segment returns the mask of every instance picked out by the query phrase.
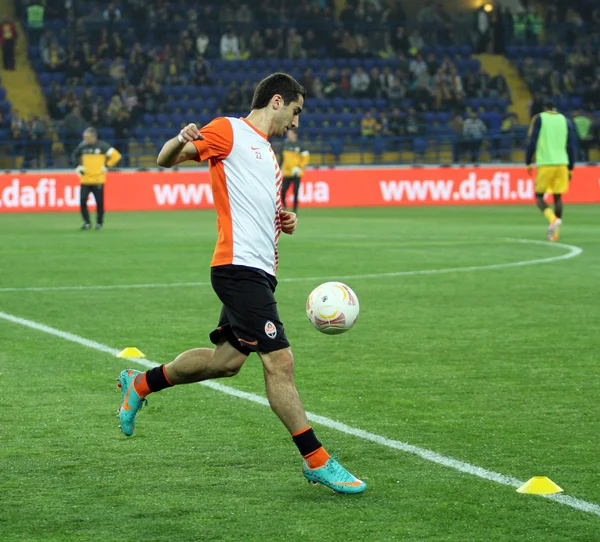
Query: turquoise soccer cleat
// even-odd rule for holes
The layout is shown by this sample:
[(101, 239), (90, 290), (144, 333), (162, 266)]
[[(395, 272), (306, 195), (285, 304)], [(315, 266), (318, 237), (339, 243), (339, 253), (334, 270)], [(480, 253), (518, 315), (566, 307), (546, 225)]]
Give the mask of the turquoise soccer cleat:
[(303, 462), (302, 472), (307, 481), (315, 484), (320, 483), (333, 490), (334, 492), (347, 494), (363, 492), (367, 487), (365, 483), (354, 476), (349, 472), (332, 456), (323, 466), (312, 470), (304, 459)]
[(131, 436), (135, 428), (135, 418), (137, 413), (148, 400), (139, 396), (134, 387), (134, 382), (135, 378), (141, 371), (131, 370), (123, 370), (117, 379), (117, 386), (122, 390), (122, 404), (118, 411), (118, 415), (122, 432), (127, 436)]

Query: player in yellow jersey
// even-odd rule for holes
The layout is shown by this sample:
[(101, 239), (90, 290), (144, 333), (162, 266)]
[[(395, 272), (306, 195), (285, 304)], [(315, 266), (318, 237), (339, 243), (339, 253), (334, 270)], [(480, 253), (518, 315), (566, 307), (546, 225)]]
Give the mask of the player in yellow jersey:
[[(551, 100), (547, 100), (544, 105), (544, 112), (535, 116), (532, 120), (530, 128), (530, 140), (526, 155), (526, 162), (528, 173), (532, 174), (532, 160), (535, 153), (537, 169), (535, 183), (536, 204), (550, 223), (547, 232), (548, 240), (557, 241), (562, 220), (563, 205), (561, 196), (568, 191), (569, 184), (574, 166), (575, 146), (575, 135), (572, 123), (563, 115), (557, 112), (554, 104)], [(554, 210), (543, 200), (546, 193), (553, 194), (554, 202)]]
[(97, 218), (96, 229), (100, 230), (103, 226), (105, 189), (106, 174), (108, 167), (113, 167), (121, 160), (121, 154), (116, 149), (106, 142), (98, 139), (96, 128), (88, 127), (83, 134), (83, 141), (78, 145), (73, 154), (73, 162), (77, 165), (76, 170), (81, 182), (80, 199), (80, 209), (84, 221), (81, 230), (90, 230), (90, 217), (87, 205), (87, 200), (91, 192), (94, 196), (97, 207)]
[(282, 163), (283, 181), (281, 195), (282, 202), (285, 208), (285, 198), (290, 186), (293, 185), (294, 195), (293, 212), (297, 213), (299, 190), (301, 179), (305, 167), (309, 164), (310, 156), (308, 150), (298, 142), (298, 135), (293, 129), (287, 133), (287, 140), (283, 143), (282, 154)]

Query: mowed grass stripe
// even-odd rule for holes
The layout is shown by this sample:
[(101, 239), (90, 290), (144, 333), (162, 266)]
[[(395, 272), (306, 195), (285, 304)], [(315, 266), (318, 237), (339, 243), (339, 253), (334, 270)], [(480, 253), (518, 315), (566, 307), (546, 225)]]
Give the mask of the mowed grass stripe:
[[(336, 276), (334, 280), (350, 280), (429, 275), (471, 271), (492, 270), (550, 263), (569, 259), (579, 256), (584, 252), (582, 248), (572, 245), (534, 240), (523, 239), (501, 238), (502, 242), (539, 245), (565, 249), (567, 252), (557, 256), (512, 262), (475, 266), (390, 272)], [(0, 288), (0, 292), (34, 292), (57, 291), (101, 290), (140, 289), (191, 287), (198, 287), (209, 286), (211, 282), (158, 283), (109, 285), (81, 285), (37, 287), (12, 287)], [(319, 277), (287, 277), (281, 278), (277, 281), (283, 283), (304, 282), (314, 282), (332, 280), (331, 276), (321, 276)]]
[[(524, 481), (445, 456), (429, 450), (391, 439), (350, 426), (323, 416), (312, 413), (307, 413), (310, 420), (331, 429), (394, 449), (413, 454), (428, 461), (474, 476), (490, 481), (517, 488), (525, 482)], [(116, 355), (119, 350), (86, 338), (4, 312), (0, 312), (0, 318), (10, 322), (31, 328), (107, 354)], [(544, 495), (545, 498), (581, 511), (600, 516), (600, 505), (565, 495)], [(222, 385), (215, 382), (207, 381), (200, 384), (231, 396), (247, 400), (268, 407), (267, 399), (255, 394), (241, 391), (231, 387)], [(159, 365), (149, 360), (131, 358), (128, 360), (149, 368)]]

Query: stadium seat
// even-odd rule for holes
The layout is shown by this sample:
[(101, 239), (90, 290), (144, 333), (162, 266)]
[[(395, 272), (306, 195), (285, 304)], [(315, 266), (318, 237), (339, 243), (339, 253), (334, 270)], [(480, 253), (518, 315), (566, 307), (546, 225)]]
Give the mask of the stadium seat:
[(109, 141), (113, 140), (115, 136), (115, 132), (113, 128), (100, 128), (98, 131), (98, 135), (100, 139), (106, 140)]
[(64, 73), (56, 72), (58, 73), (54, 73), (50, 74), (53, 81), (54, 81), (60, 84), (64, 84), (66, 80), (66, 74)]
[(44, 87), (50, 85), (52, 81), (51, 75), (49, 73), (41, 72), (43, 73), (38, 73), (38, 78), (40, 85)]
[(162, 113), (160, 113), (156, 115), (155, 119), (159, 126), (166, 126), (171, 122), (174, 115), (170, 115)]
[(329, 149), (331, 154), (333, 154), (337, 161), (338, 159), (339, 161), (339, 157), (343, 151), (343, 141), (342, 141), (338, 139), (332, 139), (328, 141), (329, 145)]
[(209, 123), (213, 119), (214, 115), (210, 114), (201, 114), (197, 116), (199, 123), (203, 126)]
[(114, 90), (112, 87), (106, 86), (102, 86), (104, 87), (98, 87), (98, 91), (106, 101), (110, 100), (114, 94)]
[(448, 123), (451, 119), (452, 117), (452, 113), (448, 112), (438, 112), (435, 117), (435, 121), (439, 123), (444, 124)]
[(502, 115), (496, 112), (490, 112), (481, 114), (481, 118), (487, 126), (489, 131), (493, 133), (499, 132), (502, 124), (503, 119)]
[(415, 154), (422, 155), (427, 151), (428, 146), (428, 142), (427, 138), (421, 137), (417, 137), (413, 139), (413, 150)]
[(424, 112), (422, 116), (424, 122), (428, 124), (433, 124), (436, 120), (436, 113), (434, 112)]

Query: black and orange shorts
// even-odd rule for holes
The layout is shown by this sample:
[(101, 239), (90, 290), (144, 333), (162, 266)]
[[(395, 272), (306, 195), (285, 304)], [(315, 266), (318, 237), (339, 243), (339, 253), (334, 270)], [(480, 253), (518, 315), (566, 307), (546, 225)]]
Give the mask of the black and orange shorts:
[(248, 355), (253, 352), (268, 353), (289, 347), (283, 324), (280, 320), (274, 295), (277, 284), (276, 278), (259, 269), (237, 265), (226, 265), (211, 267), (211, 281), (213, 289), (223, 304), (217, 328), (210, 335), (210, 339), (213, 344), (219, 344), (225, 340), (243, 354)]

